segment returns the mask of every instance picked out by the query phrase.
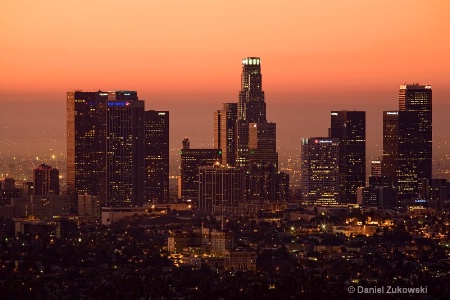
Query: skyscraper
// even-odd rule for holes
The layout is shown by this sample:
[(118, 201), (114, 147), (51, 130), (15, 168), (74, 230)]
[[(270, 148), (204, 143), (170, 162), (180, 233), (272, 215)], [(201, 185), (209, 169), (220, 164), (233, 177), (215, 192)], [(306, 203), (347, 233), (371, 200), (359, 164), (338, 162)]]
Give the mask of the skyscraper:
[(107, 118), (106, 143), (107, 156), (106, 163), (107, 187), (107, 206), (131, 206), (142, 205), (144, 200), (144, 153), (145, 149), (144, 144), (144, 101), (138, 99), (136, 91), (115, 91), (109, 93), (108, 98), (106, 120)]
[(222, 164), (234, 166), (236, 161), (236, 132), (237, 110), (237, 103), (223, 103), (223, 107), (222, 110), (219, 110), (214, 113), (214, 149), (222, 149)]
[(236, 138), (236, 164), (240, 166), (249, 167), (249, 123), (266, 123), (266, 106), (264, 94), (262, 87), (261, 60), (257, 57), (249, 57), (242, 60), (241, 89), (239, 93), (239, 99), (237, 109)]
[(323, 204), (328, 205), (339, 204), (340, 190), (340, 174), (339, 170), (340, 164), (339, 156), (340, 154), (339, 139), (324, 138), (316, 137), (302, 140), (301, 153), (301, 170), (302, 178), (301, 182), (302, 200), (315, 204)]
[(159, 202), (168, 202), (169, 198), (169, 111), (159, 111), (149, 110), (145, 112), (145, 198), (146, 202), (155, 200)]
[(138, 100), (136, 91), (83, 92), (81, 91), (67, 92), (67, 138), (68, 142), (67, 169), (67, 178), (68, 192), (71, 197), (71, 213), (77, 213), (78, 195), (85, 195), (99, 196), (101, 205), (116, 206), (133, 206), (142, 203), (144, 196), (143, 190), (144, 180), (144, 101)]
[(34, 195), (59, 195), (60, 191), (59, 178), (59, 170), (45, 164), (41, 164), (40, 166), (33, 170), (33, 177)]
[(398, 159), (399, 143), (398, 145), (399, 119), (399, 111), (383, 111), (383, 155), (381, 172), (383, 177), (387, 177), (391, 179), (395, 186), (397, 186)]
[(340, 179), (340, 199), (341, 203), (357, 203), (357, 188), (365, 186), (366, 170), (366, 120), (364, 111), (331, 111), (331, 118), (330, 138), (339, 139), (340, 163), (339, 167)]
[(430, 85), (425, 85), (413, 84), (411, 85), (401, 85), (399, 92), (399, 124), (398, 141), (399, 145), (398, 166), (398, 176), (399, 194), (400, 202), (417, 197), (419, 193), (419, 185), (420, 179), (432, 179), (432, 90)]
[(95, 195), (99, 196), (101, 205), (105, 205), (106, 201), (106, 105), (108, 98), (108, 92), (93, 92), (73, 91), (67, 93), (67, 191), (71, 198), (71, 213), (77, 213), (78, 195)]

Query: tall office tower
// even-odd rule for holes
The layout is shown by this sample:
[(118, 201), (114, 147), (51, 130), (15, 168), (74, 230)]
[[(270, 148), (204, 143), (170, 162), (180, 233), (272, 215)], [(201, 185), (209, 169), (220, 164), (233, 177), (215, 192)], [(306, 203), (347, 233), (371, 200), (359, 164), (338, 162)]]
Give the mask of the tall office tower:
[(400, 203), (405, 200), (412, 199), (418, 196), (420, 185), (420, 179), (431, 179), (432, 175), (432, 90), (430, 85), (425, 85), (414, 84), (410, 85), (401, 85), (399, 92), (399, 134), (398, 177)]
[(222, 110), (219, 110), (214, 113), (214, 149), (222, 149), (222, 164), (233, 166), (235, 165), (236, 157), (236, 132), (237, 110), (237, 103), (223, 103), (223, 107)]
[(106, 163), (107, 187), (107, 206), (131, 206), (142, 205), (144, 201), (144, 184), (145, 180), (144, 171), (144, 153), (145, 149), (144, 128), (144, 101), (138, 99), (136, 91), (114, 91), (109, 93), (107, 104), (107, 112), (106, 116), (107, 124), (106, 136), (107, 140), (106, 145), (107, 156)]
[(67, 178), (68, 192), (71, 197), (71, 213), (77, 213), (78, 195), (85, 195), (99, 196), (101, 205), (116, 206), (133, 206), (142, 203), (144, 196), (143, 190), (144, 178), (144, 101), (138, 100), (136, 91), (83, 92), (81, 91), (67, 92), (67, 138), (68, 142), (67, 167)]
[(243, 198), (245, 183), (245, 178), (244, 169), (231, 167), (221, 164), (217, 164), (213, 166), (203, 166), (199, 167), (199, 173), (198, 178), (199, 182), (198, 186), (199, 190), (198, 195), (199, 200), (198, 207), (201, 210), (207, 211), (211, 214), (226, 211), (228, 207), (238, 206), (238, 204), (243, 202)]
[(264, 92), (262, 89), (262, 79), (260, 59), (256, 57), (249, 57), (242, 60), (241, 89), (239, 93), (239, 99), (237, 107), (236, 140), (236, 165), (247, 167), (249, 166), (249, 123), (266, 123), (266, 106)]
[(34, 170), (33, 173), (33, 177), (34, 195), (59, 195), (60, 191), (59, 180), (59, 170), (50, 166), (42, 164)]
[(163, 202), (168, 202), (169, 198), (169, 111), (158, 111), (150, 110), (145, 112), (145, 195), (145, 200), (148, 202), (152, 201)]
[(197, 200), (198, 196), (199, 182), (199, 167), (204, 166), (212, 166), (222, 160), (222, 151), (219, 149), (181, 149), (181, 196), (184, 198), (188, 198)]
[(261, 60), (257, 57), (249, 57), (242, 60), (241, 90), (239, 94), (238, 111), (238, 120), (243, 120), (254, 123), (261, 122), (266, 122), (266, 105), (264, 97), (264, 92), (262, 88)]
[(108, 98), (108, 92), (89, 92), (76, 91), (67, 93), (67, 191), (71, 198), (71, 213), (77, 214), (78, 195), (95, 195), (99, 196), (101, 205), (105, 205), (106, 201), (106, 106)]
[(323, 138), (311, 138), (307, 139), (302, 139), (301, 158), (301, 170), (302, 178), (301, 182), (302, 200), (317, 204), (323, 204), (327, 205), (334, 204), (339, 204), (340, 190), (340, 171), (339, 173), (340, 161), (339, 156), (340, 154), (339, 139)]
[(391, 179), (395, 186), (397, 186), (398, 157), (399, 146), (398, 142), (399, 122), (399, 111), (383, 111), (383, 148), (382, 171), (382, 176), (387, 177)]
[(340, 163), (339, 169), (340, 175), (340, 199), (341, 203), (357, 203), (357, 188), (365, 186), (366, 172), (366, 124), (365, 111), (331, 111), (331, 117), (330, 139), (339, 139)]

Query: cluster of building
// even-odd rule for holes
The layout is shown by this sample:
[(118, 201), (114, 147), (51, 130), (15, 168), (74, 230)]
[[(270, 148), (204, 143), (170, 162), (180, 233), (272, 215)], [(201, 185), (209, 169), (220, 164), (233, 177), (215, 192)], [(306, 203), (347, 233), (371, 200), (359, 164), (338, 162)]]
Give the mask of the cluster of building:
[(31, 215), (41, 219), (67, 215), (99, 218), (103, 208), (109, 223), (128, 213), (147, 214), (154, 205), (181, 203), (205, 215), (240, 215), (269, 211), (282, 211), (290, 200), (316, 205), (358, 205), (385, 208), (397, 208), (405, 206), (424, 206), (442, 210), (449, 195), (449, 185), (446, 179), (432, 178), (432, 86), (415, 84), (400, 86), (398, 110), (383, 112), (383, 158), (371, 164), (371, 176), (366, 179), (366, 115), (364, 111), (332, 111), (328, 136), (301, 139), (300, 193), (290, 196), (289, 175), (279, 170), (276, 136), (276, 123), (267, 122), (265, 96), (262, 87), (261, 60), (257, 57), (248, 57), (242, 60), (241, 87), (237, 103), (224, 103), (221, 109), (214, 112), (214, 146), (210, 149), (193, 149), (188, 138), (182, 141), (180, 172), (177, 182), (178, 190), (176, 197), (169, 198), (169, 111), (145, 110), (145, 101), (139, 99), (136, 91), (101, 91), (91, 92), (75, 91), (67, 93), (67, 191), (60, 192), (58, 171), (44, 164), (35, 170), (35, 181), (31, 184), (26, 181), (20, 189), (7, 178), (2, 181), (1, 215), (7, 217), (25, 217)]
[(302, 201), (319, 205), (356, 204), (384, 208), (395, 208), (418, 205), (427, 206), (442, 210), (444, 203), (448, 198), (449, 185), (446, 179), (437, 179), (432, 177), (432, 90), (430, 85), (400, 85), (399, 96), (399, 109), (395, 111), (383, 111), (383, 158), (378, 161), (372, 161), (371, 174), (366, 187), (366, 120), (364, 111), (332, 111), (328, 137), (315, 137), (302, 140), (301, 185)]

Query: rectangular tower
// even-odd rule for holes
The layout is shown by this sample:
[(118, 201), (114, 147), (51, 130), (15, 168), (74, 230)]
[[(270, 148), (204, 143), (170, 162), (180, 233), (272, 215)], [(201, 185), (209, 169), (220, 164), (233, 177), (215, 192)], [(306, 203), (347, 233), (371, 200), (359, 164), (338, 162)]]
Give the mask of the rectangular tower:
[(237, 110), (237, 103), (223, 103), (223, 107), (222, 110), (219, 110), (214, 113), (214, 149), (222, 149), (222, 164), (234, 166), (236, 162), (236, 132)]
[(414, 136), (418, 150), (420, 147), (420, 159), (418, 163), (418, 178), (432, 178), (432, 89), (431, 85), (425, 85), (413, 84), (411, 85), (401, 85), (399, 92), (399, 111), (414, 111), (418, 113), (419, 122), (418, 126), (418, 130)]
[(340, 154), (339, 139), (323, 138), (315, 137), (317, 138), (302, 139), (301, 164), (301, 170), (302, 178), (301, 182), (302, 200), (315, 204), (319, 204), (330, 205), (339, 204), (340, 190), (340, 174), (339, 170), (340, 164), (339, 156)]
[(59, 195), (60, 191), (59, 178), (59, 170), (50, 166), (42, 164), (34, 170), (33, 173), (33, 185), (34, 195)]
[(330, 138), (339, 139), (340, 163), (339, 169), (340, 175), (340, 199), (341, 203), (357, 203), (357, 188), (365, 186), (366, 172), (366, 124), (365, 111), (331, 111), (331, 118)]
[(105, 205), (106, 201), (106, 105), (108, 98), (108, 93), (100, 91), (94, 92), (73, 91), (67, 93), (67, 191), (71, 198), (71, 213), (76, 214), (77, 212), (78, 195), (95, 195), (99, 196), (101, 205)]
[(145, 112), (145, 199), (147, 202), (156, 201), (161, 203), (169, 201), (169, 111), (161, 111), (149, 110)]
[(398, 159), (399, 143), (398, 145), (399, 121), (399, 111), (383, 111), (383, 155), (381, 172), (383, 177), (387, 177), (391, 179), (395, 186), (397, 186)]
[(107, 184), (107, 206), (131, 206), (142, 205), (144, 201), (144, 123), (144, 101), (138, 99), (136, 91), (114, 91), (109, 93), (107, 104), (106, 148), (107, 154), (106, 164)]

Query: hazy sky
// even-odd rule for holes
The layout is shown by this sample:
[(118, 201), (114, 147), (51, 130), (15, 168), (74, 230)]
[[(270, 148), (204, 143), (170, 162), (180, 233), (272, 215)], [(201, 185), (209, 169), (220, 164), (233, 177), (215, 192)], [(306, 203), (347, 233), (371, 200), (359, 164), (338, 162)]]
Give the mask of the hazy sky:
[[(212, 140), (212, 109), (219, 109), (221, 102), (236, 102), (240, 83), (241, 59), (247, 56), (260, 56), (262, 61), (263, 85), (266, 95), (268, 121), (275, 121), (286, 137), (291, 127), (294, 139), (326, 133), (330, 109), (374, 109), (368, 120), (377, 120), (379, 129), (382, 109), (396, 109), (398, 105), (398, 88), (400, 84), (416, 82), (433, 85), (433, 100), (435, 105), (445, 105), (450, 98), (450, 1), (341, 0), (337, 1), (229, 0), (152, 1), (148, 0), (29, 0), (1, 0), (0, 8), (0, 104), (12, 101), (19, 103), (45, 101), (65, 101), (65, 92), (73, 89), (92, 90), (137, 89), (140, 98), (146, 100), (148, 109), (172, 109), (171, 129), (179, 135), (171, 137), (178, 140), (184, 135), (194, 134), (193, 130), (198, 127), (207, 128)], [(211, 108), (211, 112), (202, 118), (193, 117), (189, 104), (194, 101)], [(324, 116), (320, 131), (315, 127), (308, 131), (308, 118), (316, 120), (318, 115)], [(65, 113), (59, 110), (61, 124), (64, 125)], [(280, 110), (278, 104), (286, 107)]]

